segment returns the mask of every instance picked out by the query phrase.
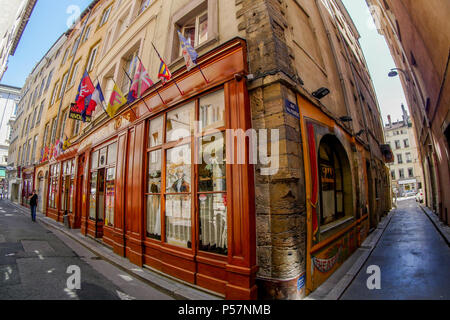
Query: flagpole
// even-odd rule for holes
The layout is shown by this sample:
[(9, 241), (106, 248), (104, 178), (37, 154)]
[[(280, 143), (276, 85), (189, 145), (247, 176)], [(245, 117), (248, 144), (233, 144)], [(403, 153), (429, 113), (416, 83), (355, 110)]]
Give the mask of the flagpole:
[[(166, 104), (159, 92), (159, 91), (156, 87), (155, 89), (163, 104), (163, 105), (167, 105)], [(143, 64), (139, 56), (137, 56), (137, 57), (142, 65), (143, 65)], [(154, 83), (152, 87), (156, 85)], [(149, 90), (151, 88), (150, 86)]]
[[(177, 83), (175, 79), (172, 79), (174, 82), (177, 88), (182, 96), (184, 95), (184, 93), (180, 88)], [(155, 46), (152, 41), (152, 45), (158, 56), (162, 62), (164, 62)], [(167, 64), (166, 67), (168, 68)], [(169, 72), (171, 71), (169, 70), (168, 70)], [(163, 84), (164, 86), (164, 81)]]
[[(128, 94), (129, 95), (133, 81), (124, 68), (123, 69), (127, 77), (129, 78), (130, 82), (130, 86)], [(151, 111), (151, 110), (145, 101), (146, 100), (144, 100), (140, 98), (138, 98), (138, 100), (142, 100), (147, 108), (150, 113)], [(127, 98), (127, 102), (129, 105), (128, 100), (128, 95)], [(138, 86), (138, 92), (140, 88)], [(131, 106), (130, 107), (131, 109)]]
[(209, 81), (204, 74), (200, 66), (197, 64), (197, 67), (202, 75), (207, 85), (208, 83), (209, 85)]
[[(103, 103), (100, 99), (101, 106), (106, 113), (107, 113), (107, 111), (103, 104)], [(96, 77), (97, 82), (99, 85), (101, 90), (100, 80), (99, 82), (97, 75)]]
[[(135, 112), (131, 107), (130, 105), (129, 107), (134, 114), (136, 119), (137, 119), (137, 116)], [(113, 77), (112, 79), (117, 88), (119, 88), (117, 85), (117, 84), (114, 79)]]

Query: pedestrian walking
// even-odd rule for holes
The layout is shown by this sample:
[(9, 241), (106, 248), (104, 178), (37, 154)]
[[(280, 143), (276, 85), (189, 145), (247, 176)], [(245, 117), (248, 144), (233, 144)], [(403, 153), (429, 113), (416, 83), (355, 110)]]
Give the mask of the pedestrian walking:
[(36, 210), (38, 201), (38, 197), (36, 193), (36, 190), (33, 190), (32, 194), (29, 198), (29, 202), (31, 211), (31, 217), (33, 222), (36, 222)]

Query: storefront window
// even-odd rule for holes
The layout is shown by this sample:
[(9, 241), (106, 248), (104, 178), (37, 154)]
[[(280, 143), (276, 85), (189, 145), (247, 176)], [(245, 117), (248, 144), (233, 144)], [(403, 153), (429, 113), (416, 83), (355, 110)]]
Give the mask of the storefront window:
[(74, 181), (75, 167), (74, 164), (74, 159), (67, 161), (63, 162), (62, 169), (62, 185), (61, 183), (62, 188), (60, 197), (61, 201), (61, 210), (66, 211), (69, 213), (73, 212), (73, 203)]
[(190, 144), (167, 150), (166, 157), (166, 240), (168, 243), (190, 248), (191, 246), (191, 157)]
[(193, 134), (194, 129), (195, 113), (195, 102), (188, 103), (189, 104), (168, 113), (167, 116), (166, 128), (167, 132), (167, 142), (173, 141), (177, 141), (180, 139), (188, 137)]
[(58, 184), (59, 168), (59, 164), (55, 164), (50, 167), (49, 191), (48, 198), (49, 199), (48, 203), (48, 207), (52, 209), (57, 209), (56, 196), (58, 189)]
[(335, 149), (338, 147), (326, 139), (321, 143), (319, 151), (319, 168), (320, 190), (321, 225), (325, 225), (337, 220), (345, 216), (344, 209), (344, 181), (343, 170), (340, 157)]
[[(192, 225), (198, 221), (199, 225), (199, 246), (200, 250), (227, 255), (227, 197), (224, 130), (225, 132), (225, 106), (224, 91), (220, 90), (169, 112), (158, 118), (149, 121), (149, 140), (147, 152), (147, 178), (146, 197), (147, 237), (165, 242), (172, 245), (187, 248), (192, 248)], [(195, 121), (202, 121), (202, 127), (197, 130), (194, 126)], [(197, 208), (198, 219), (194, 219), (193, 211)], [(161, 230), (161, 216), (165, 224), (165, 228)], [(199, 164), (194, 164), (194, 158), (199, 158)], [(193, 172), (197, 173), (198, 183), (193, 176)], [(165, 131), (166, 138), (162, 137)]]
[(148, 164), (147, 191), (147, 236), (157, 240), (161, 240), (161, 150), (155, 150), (157, 151), (150, 152), (148, 158)]
[(201, 147), (200, 156), (203, 160), (198, 169), (198, 199), (199, 207), (200, 241), (199, 246), (200, 250), (209, 251), (222, 254), (227, 254), (227, 204), (226, 181), (225, 146), (223, 137), (215, 136), (205, 136), (200, 139), (202, 148)]
[(114, 224), (114, 207), (115, 185), (115, 168), (110, 168), (107, 170), (106, 185), (106, 198), (105, 219), (105, 224), (108, 225), (113, 226)]
[(98, 221), (104, 221), (104, 225), (109, 226), (114, 226), (115, 192), (116, 166), (115, 168), (117, 156), (117, 141), (106, 146), (100, 148), (94, 152), (92, 152), (91, 159), (90, 199), (90, 204), (89, 215), (91, 219)]
[(89, 215), (90, 219), (96, 219), (96, 205), (97, 185), (97, 172), (93, 172), (91, 173), (90, 186), (90, 194), (89, 211)]

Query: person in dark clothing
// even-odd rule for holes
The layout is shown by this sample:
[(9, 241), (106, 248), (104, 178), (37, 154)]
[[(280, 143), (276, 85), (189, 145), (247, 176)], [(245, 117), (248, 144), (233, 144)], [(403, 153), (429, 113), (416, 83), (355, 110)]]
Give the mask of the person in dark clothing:
[(29, 198), (31, 211), (31, 217), (33, 222), (36, 222), (36, 210), (38, 201), (38, 197), (36, 193), (36, 190), (33, 190), (32, 194)]

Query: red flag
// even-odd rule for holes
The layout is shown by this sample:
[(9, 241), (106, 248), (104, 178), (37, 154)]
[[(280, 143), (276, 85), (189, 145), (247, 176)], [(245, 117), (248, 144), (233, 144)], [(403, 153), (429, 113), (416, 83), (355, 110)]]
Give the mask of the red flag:
[(78, 89), (78, 93), (76, 99), (76, 104), (80, 113), (84, 111), (86, 112), (89, 106), (91, 97), (92, 97), (92, 94), (95, 90), (94, 86), (86, 70), (81, 81)]

